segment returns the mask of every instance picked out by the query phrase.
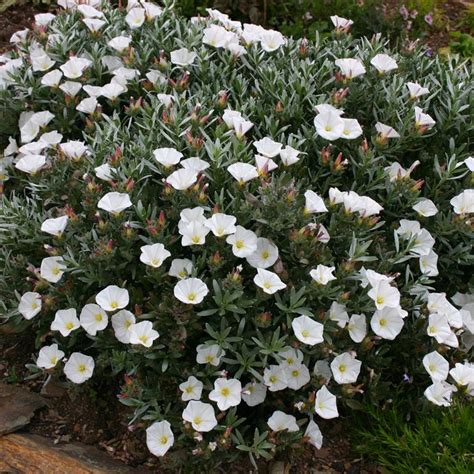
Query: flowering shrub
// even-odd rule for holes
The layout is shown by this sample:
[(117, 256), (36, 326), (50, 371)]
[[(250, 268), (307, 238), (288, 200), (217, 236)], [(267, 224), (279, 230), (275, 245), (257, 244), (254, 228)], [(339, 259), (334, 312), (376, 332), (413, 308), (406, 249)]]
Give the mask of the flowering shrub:
[(360, 407), (361, 394), (376, 403), (400, 391), (414, 403), (424, 390), (427, 400), (443, 407), (474, 392), (473, 367), (466, 358), (474, 333), (472, 279), (473, 158), (467, 157), (472, 126), (468, 119), (472, 80), (466, 64), (426, 57), (421, 50), (404, 56), (388, 49), (382, 38), (352, 40), (349, 20), (334, 16), (335, 34), (325, 41), (295, 41), (253, 25), (242, 25), (215, 11), (188, 22), (176, 17), (171, 8), (130, 1), (127, 10), (113, 10), (95, 0), (79, 7), (74, 0), (63, 0), (64, 13), (38, 16), (33, 31), (18, 32), (12, 39), (16, 49), (0, 65), (1, 106), (18, 116), (17, 133), (11, 137), (2, 161), (1, 261), (4, 270), (0, 286), (3, 320), (37, 336), (37, 369), (81, 385), (91, 378), (126, 375), (119, 399), (134, 409), (133, 422), (147, 429), (147, 445), (153, 454), (173, 460), (172, 452), (179, 449), (187, 463), (214, 464), (235, 459), (241, 452), (266, 459), (307, 442), (319, 448), (323, 442), (317, 420), (336, 418), (340, 411)]

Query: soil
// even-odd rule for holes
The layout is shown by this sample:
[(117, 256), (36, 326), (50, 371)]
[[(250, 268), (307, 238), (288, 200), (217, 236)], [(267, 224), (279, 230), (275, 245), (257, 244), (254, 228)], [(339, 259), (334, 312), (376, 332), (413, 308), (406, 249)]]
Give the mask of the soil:
[[(37, 411), (31, 422), (21, 431), (53, 439), (55, 444), (60, 443), (79, 442), (97, 447), (127, 465), (141, 468), (149, 471), (172, 474), (176, 472), (162, 467), (159, 460), (147, 451), (143, 427), (128, 424), (131, 413), (130, 409), (119, 402), (117, 396), (121, 382), (118, 380), (106, 386), (80, 386), (66, 389), (60, 382), (51, 381), (46, 386), (47, 406)], [(343, 422), (326, 422), (319, 423), (324, 434), (324, 445), (319, 451), (310, 447), (302, 452), (291, 468), (291, 472), (296, 474), (319, 473), (375, 474), (380, 472), (376, 467), (366, 462), (355, 453)], [(29, 379), (31, 372), (24, 365), (32, 363), (31, 354), (35, 353), (34, 341), (31, 335), (0, 334), (0, 382), (13, 384), (33, 392), (42, 393), (45, 378)], [(230, 472), (251, 473), (252, 467), (244, 463), (237, 469), (233, 465)], [(266, 472), (268, 467), (263, 464), (260, 472)], [(229, 471), (227, 466), (222, 472)]]

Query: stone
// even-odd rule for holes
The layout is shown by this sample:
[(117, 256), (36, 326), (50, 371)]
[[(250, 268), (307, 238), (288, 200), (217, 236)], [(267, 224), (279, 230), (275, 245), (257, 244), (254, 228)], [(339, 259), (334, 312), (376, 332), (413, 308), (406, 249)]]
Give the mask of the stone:
[(46, 405), (46, 401), (39, 395), (16, 386), (2, 383), (0, 383), (0, 436), (9, 433), (19, 430), (28, 424), (33, 416), (36, 410)]
[(37, 435), (14, 433), (0, 438), (0, 472), (14, 473), (57, 474), (71, 473), (78, 474), (140, 474), (147, 471), (127, 466), (94, 447), (76, 443), (55, 446), (52, 440)]

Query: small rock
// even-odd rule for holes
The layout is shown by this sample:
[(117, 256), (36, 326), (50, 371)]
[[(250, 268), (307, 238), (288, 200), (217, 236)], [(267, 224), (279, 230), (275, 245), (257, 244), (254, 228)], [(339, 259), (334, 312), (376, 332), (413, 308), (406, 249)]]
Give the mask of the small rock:
[(2, 435), (13, 432), (27, 425), (33, 416), (36, 410), (46, 405), (46, 401), (39, 395), (35, 393), (27, 391), (26, 389), (11, 385), (0, 383), (0, 435)]

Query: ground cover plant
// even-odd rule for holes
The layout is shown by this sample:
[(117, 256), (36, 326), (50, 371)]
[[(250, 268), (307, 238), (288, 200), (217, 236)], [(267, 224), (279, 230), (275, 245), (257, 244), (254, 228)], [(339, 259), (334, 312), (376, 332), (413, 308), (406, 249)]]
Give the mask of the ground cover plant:
[(14, 51), (0, 59), (0, 108), (16, 123), (1, 160), (2, 198), (0, 233), (2, 276), (0, 283), (2, 320), (18, 330), (36, 334), (37, 350), (32, 376), (65, 378), (79, 390), (99, 379), (125, 377), (119, 399), (132, 410), (131, 420), (146, 427), (148, 448), (169, 467), (216, 465), (249, 455), (252, 461), (295, 454), (308, 443), (320, 449), (324, 436), (317, 423), (363, 407), (362, 400), (377, 404), (398, 393), (411, 405), (431, 403), (441, 408), (470, 400), (474, 389), (474, 369), (469, 359), (473, 333), (472, 250), (474, 200), (470, 110), (472, 71), (467, 61), (429, 57), (421, 48), (402, 53), (390, 49), (383, 37), (353, 39), (350, 20), (334, 16), (332, 37), (297, 41), (258, 26), (236, 22), (212, 9), (208, 16), (182, 20), (170, 6), (135, 1), (118, 10), (94, 0), (85, 5), (63, 0), (61, 13), (37, 15), (34, 29), (13, 35)]

